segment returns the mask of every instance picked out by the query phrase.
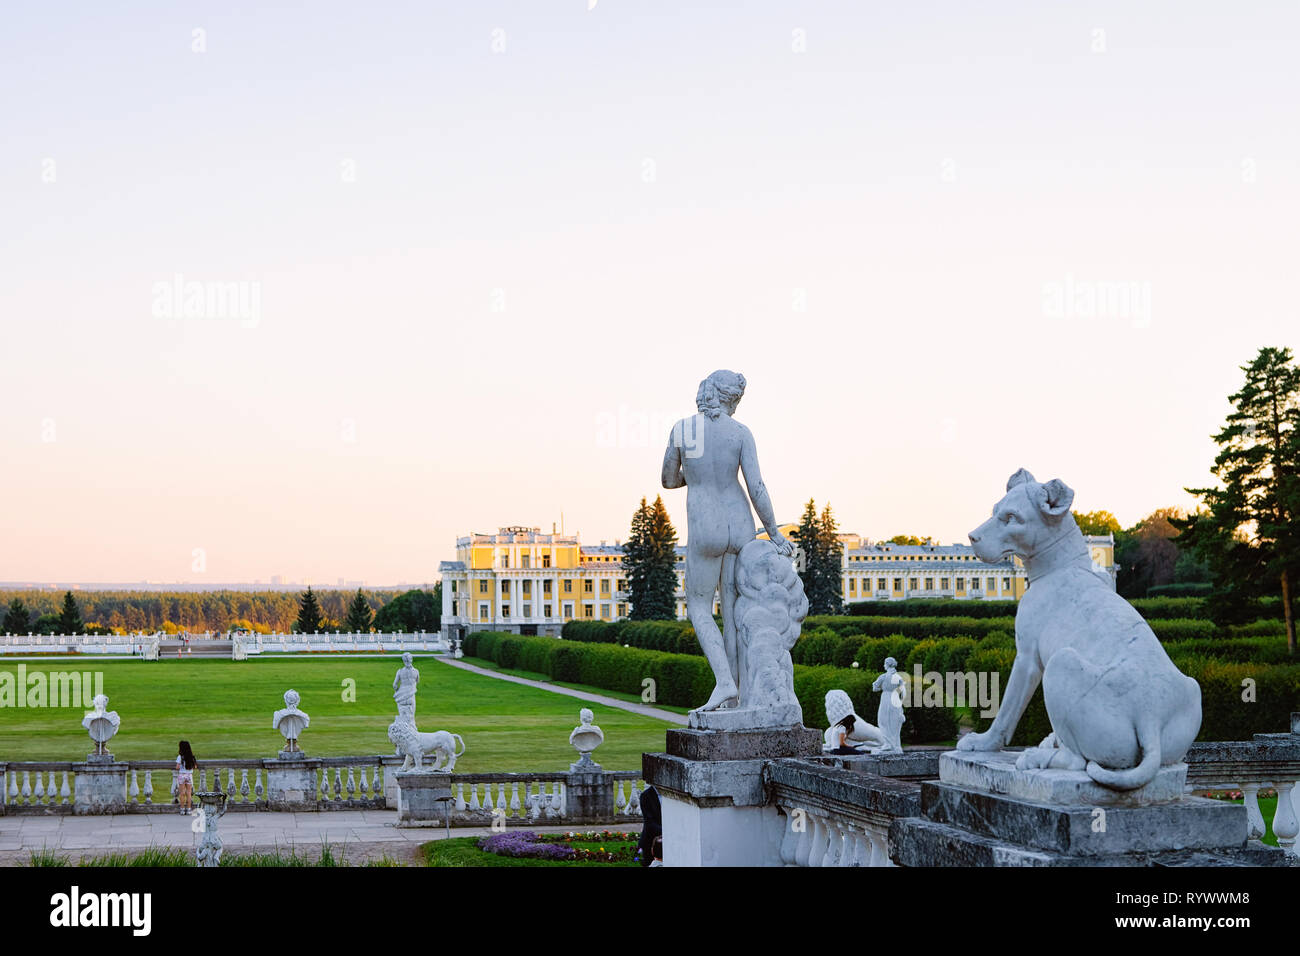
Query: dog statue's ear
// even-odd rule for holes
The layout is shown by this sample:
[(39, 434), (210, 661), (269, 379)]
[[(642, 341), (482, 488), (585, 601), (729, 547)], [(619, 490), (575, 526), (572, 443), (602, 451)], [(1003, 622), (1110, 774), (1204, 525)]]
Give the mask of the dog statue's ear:
[(1040, 503), (1040, 507), (1043, 513), (1054, 518), (1062, 516), (1070, 509), (1074, 496), (1074, 491), (1059, 479), (1052, 479), (1042, 485), (1044, 496)]
[(1009, 478), (1006, 487), (1006, 492), (1010, 492), (1014, 488), (1022, 484), (1035, 482), (1034, 476), (1024, 468), (1021, 468)]

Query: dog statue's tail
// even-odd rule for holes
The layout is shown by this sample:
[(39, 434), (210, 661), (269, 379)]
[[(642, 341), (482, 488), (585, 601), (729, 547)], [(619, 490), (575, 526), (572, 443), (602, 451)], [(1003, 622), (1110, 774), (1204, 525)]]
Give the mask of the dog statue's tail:
[(458, 758), (465, 752), (465, 746), (463, 740), (460, 735), (453, 733), (451, 735), (458, 743), (461, 749), (453, 755)]
[(1088, 775), (1099, 784), (1116, 790), (1133, 790), (1145, 785), (1154, 779), (1161, 766), (1161, 757), (1160, 728), (1156, 722), (1148, 720), (1143, 722), (1138, 728), (1138, 742), (1142, 758), (1138, 765), (1130, 769), (1117, 771), (1104, 768), (1094, 761), (1089, 761), (1086, 768)]

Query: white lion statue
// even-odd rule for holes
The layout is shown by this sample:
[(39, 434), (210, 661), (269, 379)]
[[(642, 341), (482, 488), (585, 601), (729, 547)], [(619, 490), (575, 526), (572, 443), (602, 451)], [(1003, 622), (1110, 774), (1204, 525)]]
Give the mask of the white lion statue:
[(413, 723), (399, 719), (393, 722), (388, 729), (389, 740), (395, 745), (397, 754), (406, 756), (401, 771), (411, 769), (412, 762), (416, 771), (423, 770), (422, 761), (425, 754), (435, 755), (432, 771), (452, 772), (457, 758), (465, 752), (464, 740), (458, 735), (444, 731), (430, 732), (419, 732)]

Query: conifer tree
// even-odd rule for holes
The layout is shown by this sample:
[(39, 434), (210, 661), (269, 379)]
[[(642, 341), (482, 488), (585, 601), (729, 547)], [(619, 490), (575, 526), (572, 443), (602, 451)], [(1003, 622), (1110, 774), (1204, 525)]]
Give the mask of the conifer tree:
[(321, 626), (322, 614), (319, 601), (309, 585), (306, 591), (301, 597), (299, 611), (295, 625), (295, 630), (299, 633), (315, 633), (319, 631)]
[(71, 592), (67, 591), (65, 595), (59, 619), (60, 634), (82, 634), (84, 629), (84, 624), (79, 607)]
[(373, 619), (373, 615), (368, 602), (359, 588), (348, 609), (345, 621), (345, 626), (350, 633), (364, 633), (369, 631)]

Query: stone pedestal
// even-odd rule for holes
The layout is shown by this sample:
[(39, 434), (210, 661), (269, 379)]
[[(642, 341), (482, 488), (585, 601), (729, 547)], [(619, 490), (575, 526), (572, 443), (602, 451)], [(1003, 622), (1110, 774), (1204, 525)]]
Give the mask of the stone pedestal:
[(784, 827), (776, 807), (766, 805), (763, 764), (771, 758), (812, 756), (819, 753), (822, 741), (819, 732), (798, 725), (787, 728), (728, 732), (697, 729), (667, 731), (667, 753), (643, 755), (643, 778), (660, 793), (663, 822), (664, 861), (667, 866), (762, 866), (777, 860)]
[(127, 764), (115, 764), (111, 754), (88, 755), (87, 762), (73, 765), (74, 779), (74, 815), (123, 813), (126, 809), (127, 793)]
[(1282, 852), (1248, 842), (1245, 806), (1183, 795), (1186, 764), (1163, 767), (1152, 782), (1134, 791), (1115, 791), (1099, 786), (1083, 771), (1015, 769), (1016, 753), (948, 752), (939, 757), (940, 781), (921, 784), (921, 816), (895, 819), (889, 833), (890, 859), (901, 866), (1019, 866), (1284, 865)]
[(446, 822), (452, 801), (451, 773), (412, 770), (393, 774), (398, 790), (398, 826), (412, 826), (424, 824), (442, 825)]
[(300, 751), (289, 752), (281, 750), (279, 758), (263, 760), (263, 765), (267, 774), (267, 797), (269, 810), (317, 810), (317, 772), (321, 764), (319, 759), (309, 758)]
[[(565, 777), (565, 822), (577, 824), (607, 824), (615, 815), (614, 784), (597, 765), (595, 770), (583, 769), (571, 770)], [(580, 762), (570, 767), (582, 767)]]

